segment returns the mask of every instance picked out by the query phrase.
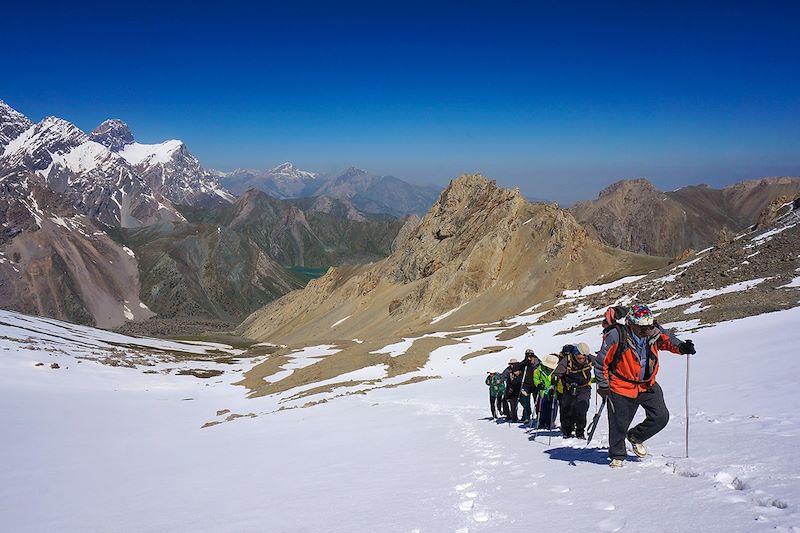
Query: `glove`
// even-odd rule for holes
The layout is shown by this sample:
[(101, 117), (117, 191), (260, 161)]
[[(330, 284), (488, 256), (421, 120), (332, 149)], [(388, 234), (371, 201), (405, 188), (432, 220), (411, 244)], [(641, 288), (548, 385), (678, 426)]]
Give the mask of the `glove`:
[(598, 395), (603, 399), (605, 399), (608, 395), (610, 391), (611, 390), (607, 387), (598, 387), (597, 392)]
[(697, 353), (694, 345), (691, 340), (686, 340), (679, 345), (678, 348), (681, 354), (689, 354), (693, 355)]

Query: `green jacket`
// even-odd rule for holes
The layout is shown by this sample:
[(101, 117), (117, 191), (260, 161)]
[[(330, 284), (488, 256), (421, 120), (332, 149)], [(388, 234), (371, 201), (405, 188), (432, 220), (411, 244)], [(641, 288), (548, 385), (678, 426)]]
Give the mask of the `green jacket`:
[(490, 389), (490, 396), (494, 397), (498, 396), (502, 396), (505, 391), (506, 386), (505, 382), (498, 373), (488, 375), (485, 381), (486, 385), (488, 385)]
[[(541, 391), (546, 392), (550, 389), (552, 384), (551, 380), (553, 374), (553, 370), (542, 365), (539, 365), (535, 370), (533, 378), (535, 387)], [(557, 392), (561, 392), (560, 382)]]

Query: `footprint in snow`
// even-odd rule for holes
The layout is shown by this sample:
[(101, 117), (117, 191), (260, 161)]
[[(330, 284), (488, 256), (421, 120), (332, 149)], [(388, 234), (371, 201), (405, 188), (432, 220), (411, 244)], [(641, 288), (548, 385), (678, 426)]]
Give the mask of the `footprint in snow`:
[(570, 488), (565, 486), (557, 485), (555, 486), (554, 486), (549, 489), (551, 492), (560, 493), (566, 493), (570, 491)]
[(477, 492), (467, 492), (466, 494), (465, 492), (465, 497), (475, 499), (473, 498), (477, 498), (478, 494)]
[(594, 509), (598, 510), (607, 511), (612, 511), (616, 509), (615, 505), (613, 503), (602, 501), (595, 501), (592, 505)]
[(487, 522), (489, 519), (489, 514), (485, 511), (478, 511), (473, 514), (473, 520), (474, 520), (479, 523)]
[(455, 489), (456, 491), (460, 492), (465, 490), (473, 485), (473, 483), (469, 482), (466, 483), (457, 485), (456, 484)]
[(597, 524), (599, 530), (606, 532), (614, 532), (622, 530), (625, 527), (626, 523), (624, 520), (612, 518), (608, 518), (601, 521)]
[(460, 502), (458, 506), (461, 511), (468, 512), (472, 510), (474, 504), (474, 500), (467, 500)]

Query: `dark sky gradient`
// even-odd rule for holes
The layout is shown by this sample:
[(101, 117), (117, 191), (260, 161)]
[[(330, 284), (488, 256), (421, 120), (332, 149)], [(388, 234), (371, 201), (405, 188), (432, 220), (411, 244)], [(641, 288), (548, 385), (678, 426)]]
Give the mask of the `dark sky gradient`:
[(800, 173), (800, 2), (729, 3), (614, 2), (612, 6), (562, 2), (402, 2), (338, 3), (288, 2), (284, 5), (166, 2), (158, 3), (54, 4), (3, 6), (0, 97), (32, 119), (57, 114), (88, 131), (108, 116), (124, 119), (142, 143), (180, 137), (208, 168), (269, 167), (288, 159), (309, 170), (332, 171), (353, 165), (416, 182), (442, 184), (463, 171), (480, 171), (505, 186), (519, 186), (525, 195), (567, 203), (594, 195), (616, 179), (645, 176), (666, 190), (693, 183), (722, 185), (746, 178)]

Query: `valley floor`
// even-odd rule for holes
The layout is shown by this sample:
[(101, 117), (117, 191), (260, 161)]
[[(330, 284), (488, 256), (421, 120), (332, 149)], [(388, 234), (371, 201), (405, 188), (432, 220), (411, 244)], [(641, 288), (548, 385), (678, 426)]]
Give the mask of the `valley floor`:
[[(536, 328), (505, 351), (460, 361), (471, 348), (456, 344), (435, 350), (427, 367), (443, 379), (342, 397), (309, 408), (279, 410), (275, 396), (248, 400), (245, 388), (231, 385), (253, 362), (203, 363), (206, 368), (226, 367), (223, 375), (205, 380), (168, 371), (179, 364), (160, 362), (128, 369), (76, 357), (98, 351), (87, 333), (20, 333), (22, 326), (3, 314), (0, 329), (0, 456), (0, 522), (4, 531), (344, 531), (672, 531), (800, 531), (800, 467), (796, 455), (800, 426), (796, 405), (800, 308), (679, 333), (694, 340), (700, 352), (691, 358), (690, 458), (684, 458), (684, 357), (663, 354), (660, 378), (672, 415), (669, 426), (648, 443), (652, 455), (614, 471), (607, 467), (605, 416), (590, 448), (555, 435), (533, 435), (521, 427), (490, 421), (484, 371), (520, 355), (529, 344), (544, 354), (571, 340), (600, 344), (597, 325), (571, 337), (553, 333), (567, 329), (563, 321)], [(60, 353), (52, 348), (68, 336), (76, 344)], [(203, 424), (250, 413), (223, 423), (203, 428)]]

